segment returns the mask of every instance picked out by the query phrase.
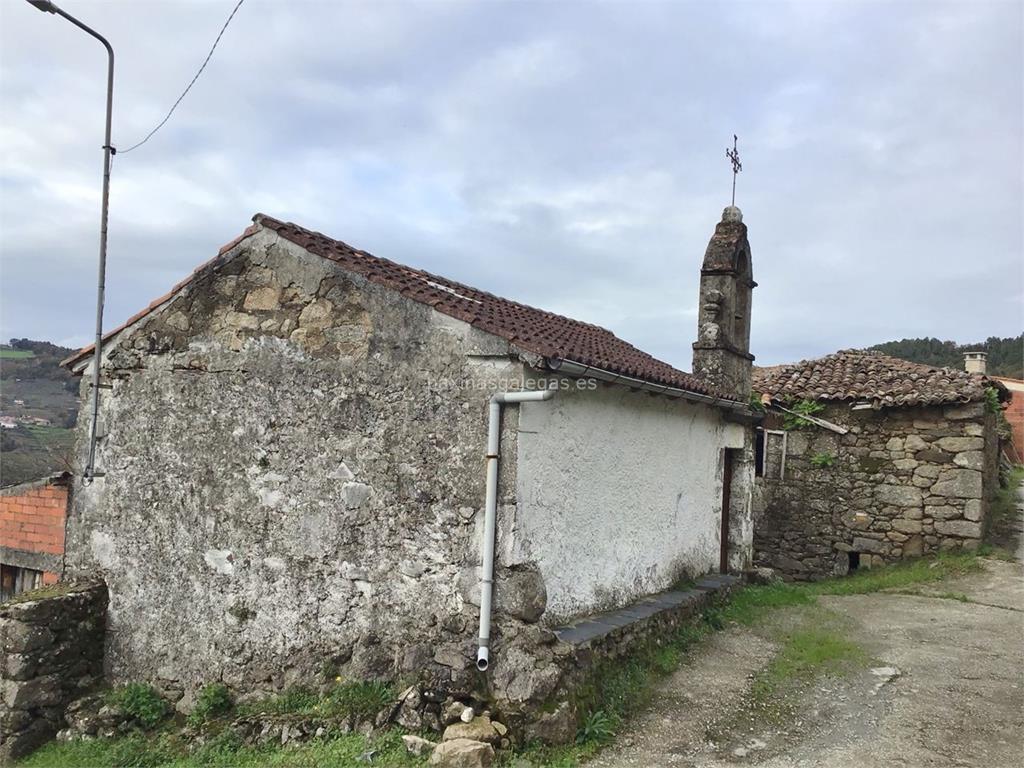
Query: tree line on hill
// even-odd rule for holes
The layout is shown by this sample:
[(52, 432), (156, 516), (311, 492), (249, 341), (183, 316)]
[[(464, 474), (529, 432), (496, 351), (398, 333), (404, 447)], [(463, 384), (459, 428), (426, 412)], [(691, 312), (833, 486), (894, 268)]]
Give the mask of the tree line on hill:
[(59, 346), (45, 341), (37, 341), (26, 339), (11, 339), (7, 348), (15, 351), (32, 353), (31, 356), (3, 356), (0, 360), (0, 373), (3, 379), (46, 379), (65, 382), (65, 387), (69, 392), (78, 393), (78, 381), (67, 369), (60, 366), (60, 362), (73, 354), (76, 350)]
[(982, 342), (963, 344), (931, 338), (904, 339), (875, 345), (869, 348), (898, 358), (926, 365), (959, 369), (964, 368), (964, 352), (983, 351), (987, 353), (987, 371), (988, 375), (1019, 379), (1024, 379), (1024, 333), (1015, 337), (1002, 338), (993, 336)]
[(0, 428), (0, 487), (39, 479), (52, 473), (69, 469), (74, 427), (77, 417), (80, 380), (59, 364), (75, 351), (44, 341), (25, 339), (11, 339), (9, 344), (0, 346), (0, 414), (13, 419), (16, 425)]

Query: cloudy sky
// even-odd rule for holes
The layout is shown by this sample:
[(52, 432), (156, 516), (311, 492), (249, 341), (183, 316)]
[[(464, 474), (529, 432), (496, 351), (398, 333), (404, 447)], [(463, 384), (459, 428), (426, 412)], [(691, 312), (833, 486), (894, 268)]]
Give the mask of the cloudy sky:
[[(737, 197), (750, 230), (756, 280), (752, 349), (760, 363), (773, 364), (903, 337), (932, 336), (966, 342), (1022, 330), (1022, 113), (1022, 4), (1018, 2), (591, 2), (325, 2), (246, 0), (198, 83), (166, 126), (147, 145), (115, 159), (111, 200), (107, 327), (120, 323), (242, 231), (257, 210), (325, 232), (366, 250), (534, 305), (599, 324), (674, 365), (690, 367), (700, 259), (729, 194), (731, 175), (723, 150), (737, 132), (744, 164)], [(0, 337), (38, 337), (77, 347), (91, 337), (94, 308), (105, 61), (101, 46), (62, 19), (39, 12), (21, 0), (0, 0)], [(160, 121), (202, 60), (236, 0), (61, 1), (61, 6), (108, 36), (117, 51), (114, 144), (124, 149)]]

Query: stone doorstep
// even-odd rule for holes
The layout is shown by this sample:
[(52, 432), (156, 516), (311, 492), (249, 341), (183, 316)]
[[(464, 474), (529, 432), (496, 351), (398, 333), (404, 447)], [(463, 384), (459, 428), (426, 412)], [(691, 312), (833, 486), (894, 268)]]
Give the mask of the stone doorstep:
[(707, 600), (709, 596), (729, 589), (741, 583), (741, 577), (725, 574), (703, 576), (695, 584), (695, 589), (669, 591), (645, 597), (626, 607), (585, 618), (567, 626), (556, 628), (554, 632), (559, 641), (571, 645), (580, 645), (635, 624), (639, 624), (660, 613), (676, 611), (690, 611)]
[(739, 585), (742, 581), (741, 577), (730, 574), (709, 574), (698, 579), (695, 584), (696, 589), (714, 592)]

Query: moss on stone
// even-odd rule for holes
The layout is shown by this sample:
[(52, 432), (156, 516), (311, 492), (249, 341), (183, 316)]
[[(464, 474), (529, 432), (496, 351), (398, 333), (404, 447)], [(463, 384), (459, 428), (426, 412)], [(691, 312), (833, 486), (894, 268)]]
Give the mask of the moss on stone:
[(93, 585), (73, 582), (60, 582), (18, 594), (0, 604), (0, 608), (15, 605), (42, 600), (58, 598), (85, 591)]
[(876, 457), (865, 456), (858, 458), (858, 463), (861, 470), (870, 474), (877, 474), (885, 464), (887, 460)]

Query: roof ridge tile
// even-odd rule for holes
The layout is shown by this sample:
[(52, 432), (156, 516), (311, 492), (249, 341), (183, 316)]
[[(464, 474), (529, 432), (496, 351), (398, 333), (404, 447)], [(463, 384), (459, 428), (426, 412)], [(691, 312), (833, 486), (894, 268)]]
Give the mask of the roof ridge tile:
[[(648, 382), (725, 400), (739, 400), (736, 396), (718, 389), (699, 377), (675, 368), (619, 338), (606, 328), (498, 296), (445, 277), (379, 257), (323, 234), (258, 212), (252, 219), (253, 223), (242, 235), (221, 248), (216, 259), (203, 265), (148, 308), (105, 336), (109, 338), (163, 304), (246, 238), (264, 228), (313, 254), (332, 261), (348, 271), (357, 273), (374, 283), (508, 341), (523, 351), (546, 358), (558, 358)], [(63, 363), (70, 366), (92, 352), (90, 345)]]

